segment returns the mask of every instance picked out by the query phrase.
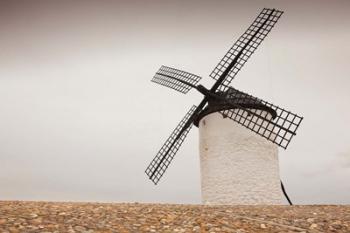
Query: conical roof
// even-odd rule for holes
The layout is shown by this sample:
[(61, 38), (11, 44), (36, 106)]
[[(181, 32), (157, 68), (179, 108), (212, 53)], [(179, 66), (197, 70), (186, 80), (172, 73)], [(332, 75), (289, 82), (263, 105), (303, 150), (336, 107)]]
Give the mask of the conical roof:
[(269, 112), (274, 119), (277, 115), (276, 111), (270, 107), (271, 106), (266, 105), (264, 101), (257, 98), (246, 93), (240, 91), (230, 86), (227, 91), (223, 92), (218, 92), (217, 95), (224, 97), (226, 101), (209, 100), (206, 108), (199, 114), (197, 118), (193, 123), (198, 127), (200, 120), (205, 116), (211, 113), (215, 112), (219, 112), (225, 110), (239, 108), (258, 109)]

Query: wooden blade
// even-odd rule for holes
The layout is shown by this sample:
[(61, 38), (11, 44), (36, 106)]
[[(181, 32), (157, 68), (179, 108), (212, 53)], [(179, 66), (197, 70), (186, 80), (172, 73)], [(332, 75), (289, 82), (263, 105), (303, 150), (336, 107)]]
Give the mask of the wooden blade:
[(156, 185), (160, 179), (163, 175), (167, 169), (184, 140), (185, 139), (193, 124), (193, 117), (196, 113), (197, 107), (193, 105), (190, 110), (186, 114), (185, 116), (177, 126), (170, 136), (166, 141), (159, 151), (155, 157), (151, 162), (147, 168), (145, 172), (148, 176)]
[(295, 134), (303, 118), (291, 112), (265, 101), (230, 87), (227, 93), (227, 102), (232, 104), (232, 109), (221, 111), (222, 115), (231, 119), (256, 133), (274, 143), (285, 149), (287, 148), (291, 140)]
[(194, 86), (200, 81), (201, 77), (187, 72), (172, 68), (166, 66), (162, 66), (157, 72), (151, 81), (170, 88), (185, 94)]
[(235, 43), (229, 50), (222, 59), (217, 65), (209, 76), (218, 81), (213, 89), (220, 91), (225, 91), (228, 87), (236, 75), (265, 38), (271, 30), (283, 13), (282, 11), (271, 9), (264, 8), (250, 26), (245, 32)]

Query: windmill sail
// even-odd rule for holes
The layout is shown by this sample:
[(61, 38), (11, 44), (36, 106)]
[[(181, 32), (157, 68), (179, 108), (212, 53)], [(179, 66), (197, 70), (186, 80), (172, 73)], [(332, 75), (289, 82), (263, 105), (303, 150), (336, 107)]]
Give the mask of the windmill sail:
[(241, 69), (246, 62), (265, 38), (270, 31), (277, 22), (283, 12), (278, 10), (264, 8), (243, 35), (238, 39), (221, 60), (214, 69), (210, 75), (213, 79), (217, 80), (222, 79), (215, 90), (224, 91), (226, 90), (236, 75)]
[(191, 128), (193, 124), (193, 116), (195, 115), (197, 107), (193, 105), (189, 111), (187, 112), (185, 116), (177, 126), (170, 136), (166, 141), (159, 151), (155, 157), (151, 162), (147, 168), (145, 172), (148, 176), (153, 182), (156, 185), (160, 179), (163, 175), (167, 169), (170, 163), (173, 159), (178, 150), (186, 137)]
[(233, 108), (231, 109), (221, 111), (222, 115), (231, 119), (242, 125), (263, 137), (285, 149), (287, 148), (293, 136), (296, 135), (296, 132), (303, 118), (293, 113), (268, 102), (257, 98), (233, 88), (229, 87), (227, 94), (227, 102), (232, 104)]
[(159, 84), (173, 89), (185, 94), (192, 88), (200, 81), (201, 77), (190, 73), (169, 67), (165, 66), (161, 66), (161, 67), (157, 72), (151, 81)]

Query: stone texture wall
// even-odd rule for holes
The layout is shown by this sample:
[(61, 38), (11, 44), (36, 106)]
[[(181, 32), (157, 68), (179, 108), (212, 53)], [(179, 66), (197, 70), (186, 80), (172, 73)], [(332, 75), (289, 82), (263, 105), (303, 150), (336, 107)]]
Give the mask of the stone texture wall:
[(282, 192), (280, 186), (279, 168), (278, 159), (278, 147), (250, 130), (227, 118), (223, 118), (221, 114), (217, 113), (212, 113), (201, 119), (199, 126), (201, 183), (202, 200), (203, 204), (247, 204), (251, 205), (260, 204), (282, 204)]

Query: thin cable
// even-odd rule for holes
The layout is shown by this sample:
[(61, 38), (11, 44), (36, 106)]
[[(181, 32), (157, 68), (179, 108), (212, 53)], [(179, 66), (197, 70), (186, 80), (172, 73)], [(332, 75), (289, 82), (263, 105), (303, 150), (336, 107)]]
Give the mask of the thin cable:
[(283, 184), (281, 180), (281, 188), (283, 192), (283, 193), (285, 196), (290, 205), (293, 205), (286, 192)]

